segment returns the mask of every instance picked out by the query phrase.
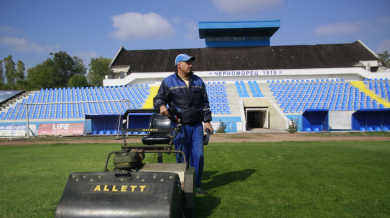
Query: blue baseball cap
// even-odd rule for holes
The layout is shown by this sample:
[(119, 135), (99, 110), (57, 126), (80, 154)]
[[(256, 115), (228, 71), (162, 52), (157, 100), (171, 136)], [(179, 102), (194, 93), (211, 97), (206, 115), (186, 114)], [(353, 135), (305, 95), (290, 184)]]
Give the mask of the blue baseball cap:
[(177, 66), (177, 63), (183, 61), (189, 61), (187, 60), (195, 61), (195, 57), (189, 56), (186, 54), (180, 54), (176, 57), (175, 62), (175, 66)]

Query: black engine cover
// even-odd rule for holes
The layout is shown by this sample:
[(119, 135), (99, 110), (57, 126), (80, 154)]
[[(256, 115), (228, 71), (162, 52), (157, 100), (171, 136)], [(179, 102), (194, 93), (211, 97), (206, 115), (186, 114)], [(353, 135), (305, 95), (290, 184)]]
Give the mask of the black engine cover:
[(156, 173), (140, 172), (121, 173), (109, 172), (88, 172), (84, 173), (71, 173), (56, 209), (55, 217), (180, 217), (182, 213), (183, 200), (184, 196), (181, 187), (179, 178), (177, 174), (161, 172)]

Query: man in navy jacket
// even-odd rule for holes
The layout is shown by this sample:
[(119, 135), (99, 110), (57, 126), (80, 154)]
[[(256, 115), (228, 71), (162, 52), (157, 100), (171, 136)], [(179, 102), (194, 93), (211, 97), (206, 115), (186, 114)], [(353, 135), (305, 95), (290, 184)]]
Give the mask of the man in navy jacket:
[[(214, 131), (210, 123), (212, 119), (209, 103), (205, 86), (201, 78), (193, 74), (192, 70), (192, 61), (195, 61), (195, 57), (192, 57), (185, 54), (181, 54), (176, 57), (175, 62), (176, 69), (174, 74), (164, 79), (154, 99), (154, 108), (159, 109), (161, 114), (165, 116), (170, 116), (170, 115), (167, 109), (167, 104), (171, 108), (176, 108), (180, 115), (181, 119), (182, 127), (174, 141), (175, 149), (183, 151), (186, 155), (186, 159), (190, 161), (191, 166), (196, 168), (196, 178), (197, 194), (203, 195), (208, 193), (201, 188), (201, 183), (200, 179), (202, 175), (204, 163), (203, 148), (203, 132), (207, 129)], [(179, 163), (183, 161), (182, 154), (176, 154), (176, 161)], [(204, 127), (202, 126), (202, 122), (205, 122)], [(173, 126), (177, 125), (173, 121)]]

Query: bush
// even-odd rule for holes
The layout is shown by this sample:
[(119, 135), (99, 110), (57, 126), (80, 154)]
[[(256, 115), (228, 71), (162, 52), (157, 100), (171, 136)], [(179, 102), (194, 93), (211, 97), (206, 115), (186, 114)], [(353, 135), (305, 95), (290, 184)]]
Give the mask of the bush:
[(286, 131), (290, 133), (296, 133), (299, 125), (298, 118), (290, 118), (290, 122), (291, 121), (287, 130)]
[(225, 125), (227, 124), (223, 124), (225, 123), (220, 120), (220, 124), (216, 132), (217, 133), (226, 133), (225, 130), (227, 126)]

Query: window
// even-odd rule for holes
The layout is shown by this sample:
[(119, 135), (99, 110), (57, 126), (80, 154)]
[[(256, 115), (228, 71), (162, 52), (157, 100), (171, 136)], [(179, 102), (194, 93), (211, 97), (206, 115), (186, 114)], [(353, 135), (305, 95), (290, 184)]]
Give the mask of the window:
[(246, 41), (246, 36), (244, 35), (234, 35), (233, 37), (233, 41)]
[(215, 41), (215, 36), (214, 36), (210, 34), (211, 35), (207, 35), (206, 37), (206, 41)]
[(255, 33), (253, 34), (248, 34), (248, 41), (259, 41), (260, 39), (260, 34)]
[(206, 41), (216, 41), (220, 42), (225, 41), (252, 41), (269, 40), (269, 36), (265, 36), (260, 33), (251, 33), (247, 34), (210, 34), (206, 35)]

